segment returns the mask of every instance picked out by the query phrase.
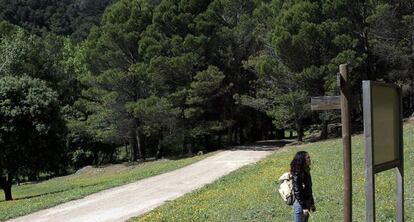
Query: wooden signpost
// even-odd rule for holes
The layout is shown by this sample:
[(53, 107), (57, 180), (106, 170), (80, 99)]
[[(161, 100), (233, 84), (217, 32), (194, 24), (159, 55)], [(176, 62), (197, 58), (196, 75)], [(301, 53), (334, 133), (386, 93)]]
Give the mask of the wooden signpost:
[[(375, 222), (375, 174), (386, 170), (395, 169), (396, 175), (396, 190), (397, 200), (396, 207), (397, 213), (396, 218), (398, 222), (404, 222), (404, 189), (403, 154), (401, 88), (393, 84), (388, 84), (369, 81), (363, 81), (364, 134), (365, 135), (366, 183), (366, 220), (370, 222)], [(343, 146), (344, 186), (344, 206), (343, 217), (345, 222), (352, 222), (352, 180), (351, 147), (350, 112), (350, 88), (348, 80), (348, 74), (347, 65), (343, 64), (339, 66), (340, 73), (338, 80), (341, 96), (333, 96), (311, 97), (311, 110), (332, 110), (341, 109), (342, 134)]]
[(341, 96), (334, 96), (312, 97), (311, 100), (311, 110), (341, 110), (342, 133), (343, 145), (343, 154), (344, 176), (344, 210), (343, 212), (344, 222), (351, 222), (352, 218), (352, 176), (351, 155), (351, 151), (350, 108), (350, 95), (348, 79), (348, 72), (346, 63), (339, 66), (340, 75), (338, 77), (338, 81), (341, 93)]

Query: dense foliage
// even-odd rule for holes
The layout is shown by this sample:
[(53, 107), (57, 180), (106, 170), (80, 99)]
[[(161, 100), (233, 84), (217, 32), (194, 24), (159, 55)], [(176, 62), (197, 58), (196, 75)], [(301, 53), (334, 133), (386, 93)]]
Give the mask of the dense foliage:
[[(368, 79), (395, 83), (402, 87), (404, 116), (412, 115), (414, 108), (414, 2), (406, 0), (396, 2), (340, 0), (331, 1), (289, 0), (121, 0), (114, 1), (78, 0), (52, 1), (28, 0), (13, 1), (0, 0), (0, 78), (30, 78), (53, 91), (50, 98), (57, 107), (57, 115), (65, 120), (61, 132), (46, 138), (42, 150), (62, 150), (65, 161), (51, 156), (51, 160), (66, 165), (34, 170), (34, 179), (41, 172), (58, 172), (67, 167), (78, 168), (88, 164), (102, 164), (116, 161), (119, 150), (125, 151), (130, 161), (169, 155), (191, 154), (200, 150), (210, 151), (218, 148), (284, 136), (284, 130), (296, 130), (299, 140), (303, 139), (304, 132), (311, 127), (321, 129), (321, 139), (328, 135), (328, 123), (338, 121), (338, 113), (311, 113), (309, 105), (310, 96), (338, 95), (336, 79), (339, 64), (348, 63), (351, 68), (354, 125), (360, 125), (362, 117), (361, 80)], [(27, 179), (27, 168), (16, 160), (13, 164), (22, 166), (13, 178)], [(21, 130), (28, 133), (38, 120), (30, 117)], [(11, 165), (1, 165), (0, 174), (6, 178)], [(8, 127), (7, 123), (2, 120), (0, 128)], [(22, 148), (22, 152), (31, 152), (32, 148)], [(19, 145), (17, 140), (9, 146)]]
[(75, 40), (78, 41), (85, 39), (89, 32), (90, 28), (94, 25), (98, 25), (105, 8), (113, 2), (113, 0), (29, 0), (0, 0), (0, 19), (9, 21), (9, 22), (23, 27), (37, 34), (46, 34), (48, 31), (60, 35), (69, 36)]

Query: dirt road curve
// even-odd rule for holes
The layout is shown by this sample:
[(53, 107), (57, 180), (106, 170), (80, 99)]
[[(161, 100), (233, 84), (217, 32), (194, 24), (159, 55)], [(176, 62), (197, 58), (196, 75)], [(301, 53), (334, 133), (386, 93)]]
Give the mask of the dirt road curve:
[(38, 222), (42, 221), (71, 222), (83, 222), (124, 221), (131, 217), (139, 215), (149, 211), (161, 205), (168, 200), (172, 200), (194, 190), (212, 182), (217, 179), (243, 166), (257, 161), (272, 153), (269, 151), (240, 151), (224, 151), (191, 165), (168, 173), (141, 180), (137, 182), (114, 188), (97, 193), (78, 200), (72, 201), (61, 205), (12, 220), (13, 222), (22, 221)]

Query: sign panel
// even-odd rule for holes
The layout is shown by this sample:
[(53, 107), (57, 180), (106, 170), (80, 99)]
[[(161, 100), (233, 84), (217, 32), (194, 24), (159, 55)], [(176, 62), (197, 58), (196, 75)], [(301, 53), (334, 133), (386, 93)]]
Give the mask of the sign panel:
[(373, 120), (372, 124), (373, 130), (373, 141), (374, 165), (379, 165), (399, 159), (399, 150), (400, 138), (399, 136), (401, 132), (399, 132), (401, 122), (400, 118), (399, 95), (397, 88), (390, 86), (373, 84), (375, 85), (371, 85), (372, 109)]
[[(401, 137), (400, 139), (402, 124), (400, 91), (399, 87), (393, 84), (388, 84), (369, 81), (363, 81), (364, 118), (364, 131), (366, 139), (366, 145), (370, 146), (372, 158), (373, 168), (380, 166), (381, 169), (375, 171), (381, 171), (397, 166), (392, 162), (399, 161), (400, 155)], [(386, 166), (381, 166), (385, 164)]]
[(311, 97), (311, 110), (330, 110), (341, 109), (341, 107), (340, 96), (323, 96), (321, 97)]

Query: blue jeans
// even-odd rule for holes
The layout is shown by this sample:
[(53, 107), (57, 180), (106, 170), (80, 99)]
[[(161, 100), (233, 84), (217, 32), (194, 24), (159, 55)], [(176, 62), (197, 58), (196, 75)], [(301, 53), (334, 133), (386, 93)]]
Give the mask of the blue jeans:
[(303, 210), (301, 206), (297, 200), (295, 200), (293, 204), (293, 214), (294, 222), (307, 222), (309, 216), (305, 216), (303, 213)]

